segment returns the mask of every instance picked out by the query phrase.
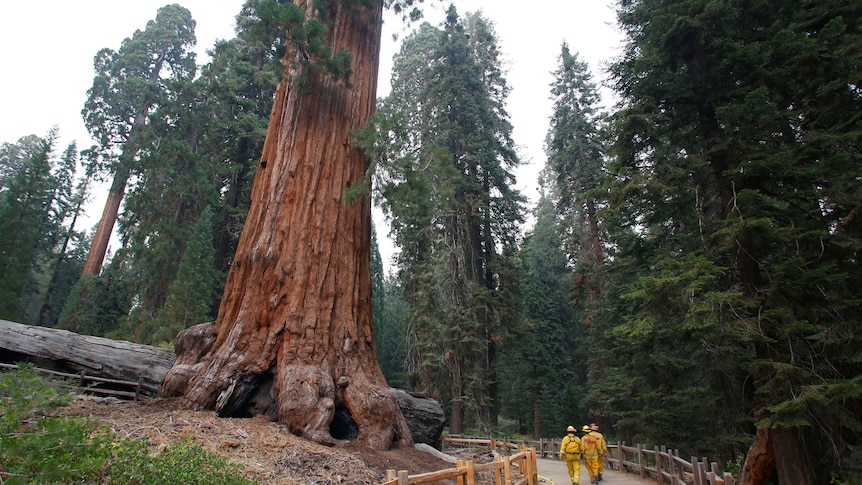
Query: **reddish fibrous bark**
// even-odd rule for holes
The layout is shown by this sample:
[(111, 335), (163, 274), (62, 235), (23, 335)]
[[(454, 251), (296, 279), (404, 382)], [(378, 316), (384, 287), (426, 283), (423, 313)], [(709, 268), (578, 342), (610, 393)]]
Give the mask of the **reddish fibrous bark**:
[[(373, 339), (370, 268), (371, 215), (370, 198), (345, 201), (345, 188), (363, 180), (368, 166), (361, 152), (351, 145), (350, 132), (361, 126), (374, 111), (382, 20), (382, 5), (367, 9), (330, 3), (328, 41), (335, 51), (344, 46), (354, 52), (353, 77), (349, 85), (318, 72), (309, 72), (301, 82), (299, 69), (288, 58), (285, 78), (278, 87), (263, 152), (253, 186), (251, 205), (228, 278), (217, 318), (213, 324), (194, 327), (177, 348), (179, 358), (162, 385), (164, 393), (182, 396), (191, 407), (214, 408), (225, 415), (261, 412), (287, 425), (292, 432), (327, 445), (336, 443), (330, 427), (336, 414), (347, 411), (358, 429), (354, 439), (373, 449), (389, 449), (393, 444), (413, 445), (409, 430), (378, 366)], [(208, 342), (201, 349), (196, 340)]]
[(775, 460), (769, 428), (759, 428), (754, 442), (748, 452), (746, 458), (740, 479), (740, 484), (753, 485), (765, 485), (770, 478), (775, 468)]

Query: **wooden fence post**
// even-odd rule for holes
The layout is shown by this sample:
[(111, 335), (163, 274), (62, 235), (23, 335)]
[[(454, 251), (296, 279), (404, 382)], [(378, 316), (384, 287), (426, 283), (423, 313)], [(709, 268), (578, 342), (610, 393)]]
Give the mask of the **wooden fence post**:
[(398, 471), (397, 477), (398, 479), (398, 484), (401, 485), (409, 485), (409, 475), (408, 471), (404, 470), (400, 470), (402, 471)]
[(694, 477), (694, 485), (703, 485), (703, 482), (700, 481), (700, 474), (698, 471), (697, 457), (692, 455), (691, 460), (691, 473)]
[(645, 456), (643, 452), (643, 448), (641, 444), (637, 444), (638, 464), (641, 478), (645, 478), (645, 468), (644, 464), (645, 460)]
[(528, 451), (529, 460), (528, 458), (528, 485), (535, 485), (538, 479), (537, 458), (536, 452), (533, 448)]
[(663, 485), (662, 465), (661, 464), (662, 459), (660, 450), (659, 446), (655, 445), (654, 448), (655, 457), (656, 479), (659, 485)]
[(504, 462), (504, 485), (510, 485), (512, 482), (512, 476), (511, 463), (509, 459), (504, 459), (503, 464)]
[(625, 453), (623, 449), (626, 445), (626, 441), (620, 441), (619, 449), (620, 459), (620, 470), (623, 471), (627, 471), (628, 473), (628, 466), (625, 465), (624, 460)]

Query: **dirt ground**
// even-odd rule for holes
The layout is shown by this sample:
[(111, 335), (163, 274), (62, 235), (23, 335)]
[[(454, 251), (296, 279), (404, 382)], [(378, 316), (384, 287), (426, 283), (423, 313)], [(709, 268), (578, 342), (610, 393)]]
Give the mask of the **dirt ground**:
[(412, 448), (378, 452), (346, 443), (335, 447), (326, 447), (292, 435), (285, 427), (262, 418), (219, 418), (213, 411), (194, 411), (183, 409), (174, 399), (159, 399), (137, 402), (98, 398), (91, 396), (80, 396), (59, 411), (63, 415), (95, 418), (121, 435), (131, 438), (147, 437), (154, 453), (174, 441), (193, 438), (205, 449), (222, 455), (254, 474), (262, 484), (300, 484), (304, 485), (341, 484), (369, 485), (383, 483), (386, 469), (407, 470), (411, 475), (453, 467), (453, 465), (429, 453)]

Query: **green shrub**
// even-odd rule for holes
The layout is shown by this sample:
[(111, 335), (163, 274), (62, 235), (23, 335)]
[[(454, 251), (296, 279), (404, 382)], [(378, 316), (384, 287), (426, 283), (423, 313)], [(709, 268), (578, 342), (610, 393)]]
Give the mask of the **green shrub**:
[(56, 381), (42, 378), (32, 366), (23, 365), (19, 369), (0, 373), (0, 483), (7, 485), (89, 483), (156, 484), (179, 483), (194, 485), (225, 484), (254, 484), (242, 472), (232, 467), (225, 459), (207, 452), (191, 441), (184, 441), (168, 447), (155, 457), (149, 455), (146, 440), (123, 438), (93, 420), (81, 418), (53, 417), (47, 415), (49, 411), (69, 401), (73, 396)]

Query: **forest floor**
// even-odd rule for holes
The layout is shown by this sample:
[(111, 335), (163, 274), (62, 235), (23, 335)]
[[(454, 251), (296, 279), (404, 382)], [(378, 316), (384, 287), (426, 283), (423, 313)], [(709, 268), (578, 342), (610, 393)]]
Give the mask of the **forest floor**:
[[(238, 466), (244, 467), (262, 484), (297, 484), (302, 485), (337, 484), (373, 485), (383, 483), (386, 469), (407, 470), (411, 475), (450, 468), (454, 465), (424, 451), (414, 448), (376, 451), (347, 443), (333, 447), (326, 447), (293, 435), (283, 426), (263, 418), (220, 418), (212, 411), (193, 411), (182, 408), (176, 399), (158, 399), (137, 402), (79, 396), (58, 410), (58, 414), (98, 419), (103, 425), (128, 438), (147, 438), (153, 454), (174, 442), (192, 438), (206, 450), (225, 457)], [(479, 463), (492, 459), (489, 452), (486, 458), (479, 453), (458, 458), (472, 459)]]

